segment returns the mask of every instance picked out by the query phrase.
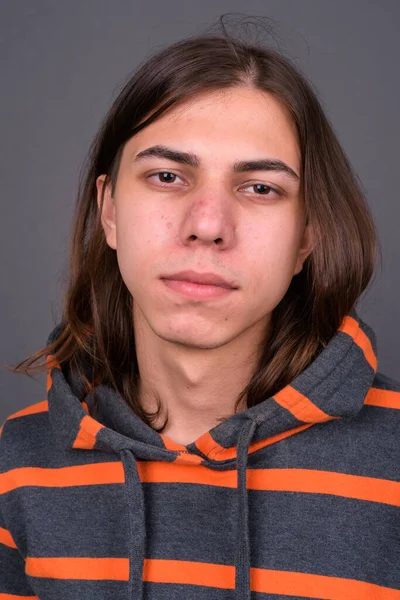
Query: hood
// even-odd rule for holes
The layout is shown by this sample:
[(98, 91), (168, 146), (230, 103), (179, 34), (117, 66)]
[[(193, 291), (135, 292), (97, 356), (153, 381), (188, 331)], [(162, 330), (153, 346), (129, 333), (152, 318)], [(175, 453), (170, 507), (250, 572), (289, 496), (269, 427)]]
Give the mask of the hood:
[[(255, 406), (232, 416), (202, 435), (191, 444), (183, 446), (156, 432), (133, 413), (121, 396), (108, 386), (98, 385), (94, 387), (99, 409), (93, 410), (93, 390), (85, 390), (79, 376), (65, 367), (61, 368), (53, 355), (48, 355), (47, 387), (50, 422), (57, 444), (67, 450), (76, 449), (94, 451), (98, 450), (119, 454), (124, 468), (126, 490), (132, 522), (132, 531), (136, 532), (132, 545), (129, 598), (143, 599), (142, 573), (145, 556), (145, 512), (143, 491), (137, 464), (138, 460), (162, 461), (204, 466), (216, 470), (237, 470), (237, 499), (238, 515), (235, 596), (236, 600), (250, 600), (250, 562), (246, 476), (248, 455), (316, 424), (336, 419), (354, 417), (361, 410), (377, 369), (376, 339), (373, 332), (354, 311), (343, 320), (342, 325), (324, 349), (308, 367), (288, 385), (272, 397), (267, 398)], [(60, 323), (50, 333), (48, 343), (55, 341), (63, 330)]]

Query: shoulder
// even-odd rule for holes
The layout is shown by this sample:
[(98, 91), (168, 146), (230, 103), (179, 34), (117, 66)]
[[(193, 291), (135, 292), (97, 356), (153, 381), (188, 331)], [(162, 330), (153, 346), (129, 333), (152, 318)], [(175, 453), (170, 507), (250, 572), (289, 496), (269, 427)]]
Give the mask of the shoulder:
[(27, 466), (32, 459), (32, 455), (37, 453), (44, 445), (48, 444), (49, 436), (51, 436), (51, 429), (49, 423), (49, 416), (48, 401), (44, 400), (30, 405), (8, 416), (0, 428), (0, 473), (21, 466)]
[[(48, 413), (49, 408), (48, 405), (48, 400), (44, 400), (39, 402), (31, 404), (13, 413), (7, 417), (3, 425), (9, 421), (14, 419), (19, 418), (27, 417), (34, 414)], [(0, 433), (2, 430), (1, 426)]]
[(377, 372), (373, 381), (373, 385), (381, 389), (385, 389), (398, 392), (400, 393), (400, 382), (382, 373)]
[[(345, 421), (342, 425), (347, 433), (346, 450), (349, 461), (353, 460), (354, 468), (354, 473), (358, 473), (368, 477), (373, 477), (385, 480), (395, 481), (399, 486), (400, 436), (400, 383), (384, 374), (379, 372), (375, 376), (366, 396), (361, 410), (353, 417)], [(396, 491), (397, 499), (400, 491)]]
[(382, 373), (378, 372), (375, 376), (366, 399), (371, 401), (374, 399), (383, 405), (387, 405), (389, 407), (400, 409), (400, 382)]
[(363, 407), (359, 414), (359, 420), (363, 423), (367, 433), (371, 436), (373, 430), (376, 438), (375, 442), (377, 446), (389, 445), (398, 452), (400, 447), (398, 443), (400, 431), (400, 383), (390, 377), (381, 373), (377, 373), (367, 394), (364, 401)]

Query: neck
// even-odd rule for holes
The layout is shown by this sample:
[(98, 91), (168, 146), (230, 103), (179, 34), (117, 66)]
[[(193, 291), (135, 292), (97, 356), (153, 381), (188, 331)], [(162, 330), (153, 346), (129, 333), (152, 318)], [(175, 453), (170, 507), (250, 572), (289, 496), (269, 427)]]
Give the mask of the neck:
[[(259, 357), (258, 346), (255, 342), (254, 330), (219, 347), (211, 349), (201, 349), (168, 342), (155, 334), (145, 322), (137, 320), (135, 324), (135, 334), (136, 350), (140, 376), (139, 399), (142, 407), (148, 412), (155, 412), (157, 405), (157, 396), (161, 402), (161, 412), (153, 427), (159, 428), (168, 413), (168, 422), (162, 433), (178, 444), (187, 445), (215, 426), (221, 421), (234, 414), (236, 401), (250, 380)], [(246, 398), (243, 398), (237, 410), (246, 410)]]

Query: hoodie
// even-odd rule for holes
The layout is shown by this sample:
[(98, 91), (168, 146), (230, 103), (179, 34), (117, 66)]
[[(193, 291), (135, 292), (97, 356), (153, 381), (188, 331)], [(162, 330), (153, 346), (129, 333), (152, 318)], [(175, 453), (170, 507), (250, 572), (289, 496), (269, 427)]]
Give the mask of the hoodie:
[[(93, 390), (85, 391), (79, 378), (48, 355), (47, 398), (13, 414), (3, 423), (0, 444), (0, 600), (32, 599), (51, 600), (249, 600), (308, 598), (344, 600), (400, 600), (400, 384), (377, 372), (376, 343), (374, 333), (355, 312), (345, 318), (339, 330), (312, 363), (286, 387), (257, 405), (228, 418), (186, 446), (179, 445), (145, 424), (116, 392), (103, 384), (95, 386), (99, 407), (94, 411)], [(47, 342), (56, 340), (62, 328), (59, 324), (51, 333)]]

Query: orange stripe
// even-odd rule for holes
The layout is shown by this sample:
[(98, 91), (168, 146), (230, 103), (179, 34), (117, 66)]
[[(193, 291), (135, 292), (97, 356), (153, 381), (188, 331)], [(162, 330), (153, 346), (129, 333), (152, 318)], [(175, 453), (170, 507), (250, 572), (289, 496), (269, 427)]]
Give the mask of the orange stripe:
[(50, 354), (46, 357), (47, 369), (46, 387), (47, 393), (49, 392), (52, 386), (52, 381), (51, 372), (52, 368), (57, 368), (61, 370), (61, 368), (55, 356)]
[(203, 462), (203, 458), (197, 455), (193, 454), (191, 454), (186, 451), (186, 452), (179, 453), (176, 457), (174, 463), (176, 464), (195, 465), (199, 465)]
[(35, 414), (43, 412), (48, 412), (49, 408), (48, 407), (48, 401), (47, 399), (34, 404), (33, 404), (14, 413), (8, 417), (8, 420), (28, 415)]
[[(250, 584), (253, 592), (293, 596), (302, 596), (312, 598), (328, 598), (332, 600), (371, 600), (371, 597), (375, 600), (400, 600), (400, 591), (378, 585), (356, 580), (305, 573), (251, 568), (250, 573)], [(143, 578), (145, 582), (197, 585), (216, 588), (235, 589), (235, 566), (222, 565), (199, 562), (155, 559), (145, 559), (144, 563)]]
[(377, 369), (377, 358), (373, 350), (371, 342), (367, 335), (360, 328), (358, 334), (354, 340), (355, 343), (361, 348), (364, 353), (366, 359), (374, 371), (375, 373)]
[(308, 423), (323, 422), (337, 418), (325, 413), (312, 402), (304, 395), (299, 392), (289, 385), (273, 396), (276, 402), (286, 409), (296, 418), (301, 421)]
[(352, 317), (348, 316), (346, 316), (343, 320), (343, 321), (339, 329), (339, 331), (341, 331), (347, 334), (354, 339), (358, 333), (359, 327), (357, 320)]
[(81, 422), (80, 429), (74, 442), (72, 448), (93, 449), (96, 443), (96, 436), (99, 430), (103, 428), (104, 426), (94, 419), (88, 415), (83, 417)]
[(227, 450), (227, 449), (218, 444), (214, 439), (209, 432), (207, 432), (201, 436), (196, 440), (195, 444), (198, 449), (209, 458), (213, 458), (217, 454), (221, 453)]
[(400, 507), (400, 483), (395, 481), (333, 472), (304, 469), (249, 469), (248, 474), (248, 488), (258, 490), (281, 491), (290, 491), (304, 493), (320, 493), (392, 505)]
[(50, 372), (47, 372), (46, 381), (46, 390), (47, 394), (48, 394), (52, 386), (52, 378)]
[(266, 593), (319, 599), (326, 598), (333, 600), (379, 600), (400, 600), (400, 590), (385, 587), (367, 582), (351, 579), (304, 573), (272, 570), (253, 568), (250, 571), (250, 583), (252, 591)]
[(400, 392), (379, 389), (377, 388), (371, 388), (366, 397), (364, 404), (382, 407), (389, 408), (400, 409)]
[(281, 433), (266, 439), (263, 439), (256, 442), (251, 443), (249, 447), (249, 454), (259, 450), (267, 446), (275, 443), (290, 436), (300, 432), (311, 427), (314, 423), (305, 424)]
[(363, 331), (360, 327), (358, 323), (353, 317), (347, 316), (344, 320), (339, 330), (350, 335), (353, 339), (354, 343), (356, 343), (362, 350), (366, 359), (376, 373), (377, 367), (377, 358), (373, 350), (371, 342), (367, 335)]
[(166, 449), (171, 451), (178, 452), (174, 462), (178, 464), (200, 464), (203, 462), (203, 458), (197, 455), (189, 453), (185, 446), (181, 444), (175, 442), (166, 436), (162, 434), (160, 434), (163, 442)]
[(211, 485), (213, 486), (235, 488), (237, 485), (237, 470), (225, 471), (212, 470), (202, 465), (195, 466), (173, 463), (168, 463), (156, 461), (141, 461), (137, 463), (139, 475), (142, 482), (151, 483), (187, 483)]
[(0, 527), (0, 543), (9, 547), (17, 549), (17, 546), (10, 532), (4, 528)]
[(166, 449), (174, 451), (181, 451), (186, 450), (186, 446), (177, 443), (172, 440), (166, 436), (162, 434), (160, 434), (163, 442)]
[(129, 558), (73, 558), (67, 557), (47, 558), (26, 557), (25, 568), (26, 574), (32, 577), (41, 577), (57, 579), (92, 580), (102, 580), (129, 581)]
[[(326, 494), (392, 505), (400, 506), (400, 483), (390, 480), (325, 471), (306, 469), (247, 469), (247, 487), (252, 490)], [(27, 467), (12, 470), (0, 476), (0, 494), (23, 486), (66, 487), (72, 486), (124, 483), (124, 474), (122, 462), (100, 463), (55, 469), (46, 469)], [(153, 483), (178, 483), (201, 484), (233, 488), (237, 488), (237, 471), (216, 471), (201, 465), (189, 465), (151, 461), (141, 461), (137, 463), (141, 481)]]
[(57, 368), (61, 370), (61, 368), (59, 363), (55, 355), (51, 354), (49, 354), (46, 358), (47, 367), (50, 371), (53, 368)]
[(1, 437), (2, 433), (4, 425), (4, 423), (0, 428), (0, 439)]
[(65, 487), (104, 484), (124, 483), (124, 472), (122, 462), (111, 462), (109, 463), (99, 463), (58, 468), (49, 468), (25, 467), (14, 469), (0, 475), (0, 494), (25, 486), (56, 487)]
[(153, 559), (144, 559), (143, 580), (149, 582), (201, 585), (209, 587), (229, 589), (234, 589), (235, 585), (235, 566), (204, 563), (188, 561)]
[[(237, 446), (225, 448), (217, 444), (209, 433), (206, 433), (195, 442), (196, 447), (209, 458), (215, 460), (223, 460), (236, 458), (237, 452)], [(248, 454), (251, 454), (265, 447), (275, 443), (311, 427), (314, 423), (299, 426), (275, 435), (268, 438), (253, 442), (249, 446)]]
[[(286, 491), (302, 493), (319, 493), (400, 506), (400, 483), (395, 481), (333, 472), (307, 469), (247, 469), (247, 485), (248, 489), (264, 491)], [(188, 465), (179, 465), (160, 462), (150, 462), (145, 461), (137, 463), (141, 481), (151, 483), (180, 483), (201, 484), (233, 488), (237, 488), (237, 471), (215, 471), (203, 466), (192, 467)]]

